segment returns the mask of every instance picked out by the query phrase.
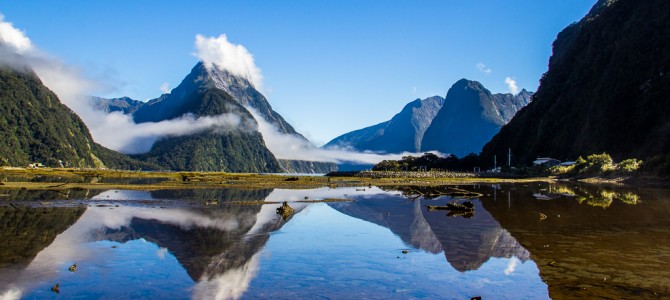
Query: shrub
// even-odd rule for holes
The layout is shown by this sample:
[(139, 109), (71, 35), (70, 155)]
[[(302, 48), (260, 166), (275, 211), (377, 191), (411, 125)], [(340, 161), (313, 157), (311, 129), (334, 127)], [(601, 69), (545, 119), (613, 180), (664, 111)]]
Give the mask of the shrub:
[(628, 159), (621, 161), (618, 165), (617, 163), (616, 169), (618, 172), (625, 173), (631, 173), (635, 172), (639, 169), (643, 162), (639, 160), (632, 158), (633, 159)]
[(611, 170), (613, 161), (609, 154), (605, 153), (601, 154), (594, 154), (587, 156), (586, 160), (590, 170), (598, 172), (606, 172)]

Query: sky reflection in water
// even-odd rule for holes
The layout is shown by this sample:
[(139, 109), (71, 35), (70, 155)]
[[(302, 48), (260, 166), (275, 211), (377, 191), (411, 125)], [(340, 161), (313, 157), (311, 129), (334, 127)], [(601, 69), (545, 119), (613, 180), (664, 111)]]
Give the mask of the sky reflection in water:
[[(36, 256), (0, 265), (0, 299), (27, 298), (186, 298), (209, 299), (250, 298), (312, 298), (320, 296), (331, 298), (464, 298), (475, 296), (500, 299), (511, 298), (547, 299), (552, 291), (544, 282), (565, 273), (558, 268), (548, 268), (542, 250), (559, 260), (559, 266), (569, 268), (568, 263), (560, 260), (561, 248), (547, 248), (536, 241), (555, 231), (568, 242), (571, 231), (586, 235), (586, 228), (610, 228), (613, 221), (632, 227), (640, 220), (604, 217), (602, 205), (580, 206), (584, 203), (602, 203), (588, 195), (611, 195), (607, 212), (617, 215), (640, 203), (642, 207), (653, 204), (655, 209), (638, 210), (649, 215), (642, 220), (648, 225), (667, 215), (669, 205), (659, 202), (632, 201), (630, 196), (600, 191), (588, 194), (575, 190), (577, 195), (560, 200), (542, 201), (533, 198), (533, 194), (545, 192), (546, 187), (538, 187), (535, 192), (516, 186), (486, 188), (483, 198), (473, 200), (476, 212), (473, 218), (446, 217), (444, 212), (427, 212), (424, 204), (443, 205), (449, 198), (409, 200), (398, 191), (385, 192), (377, 188), (367, 188), (363, 191), (353, 188), (300, 190), (135, 192), (114, 190), (97, 194), (88, 208), (51, 242), (37, 247)], [(224, 200), (256, 200), (277, 201), (342, 197), (346, 195), (355, 201), (342, 203), (291, 203), (297, 214), (284, 221), (275, 212), (277, 205), (228, 205)], [(35, 224), (61, 216), (57, 212), (74, 208), (56, 207), (34, 216), (35, 220), (18, 213), (25, 223)], [(536, 257), (542, 260), (541, 269), (530, 257), (530, 253), (511, 234), (524, 237)], [(212, 198), (223, 200), (217, 206), (195, 204)], [(135, 200), (163, 201), (156, 205), (132, 205)], [(546, 221), (538, 221), (538, 209), (550, 216)], [(56, 282), (60, 283), (60, 295), (49, 290)], [(662, 239), (667, 234), (662, 227), (655, 231)], [(79, 265), (75, 273), (66, 269), (73, 263)], [(549, 192), (566, 194), (568, 190), (555, 188)], [(17, 213), (4, 206), (5, 213), (10, 217)], [(577, 244), (569, 244), (570, 248), (578, 252)], [(546, 278), (540, 278), (540, 269), (544, 270)], [(598, 236), (608, 237), (607, 233), (599, 232)], [(554, 218), (560, 212), (564, 219)]]

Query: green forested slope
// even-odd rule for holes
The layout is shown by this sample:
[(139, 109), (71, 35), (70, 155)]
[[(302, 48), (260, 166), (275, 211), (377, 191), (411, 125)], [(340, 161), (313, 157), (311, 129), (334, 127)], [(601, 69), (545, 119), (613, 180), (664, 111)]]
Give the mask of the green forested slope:
[(528, 162), (538, 156), (549, 156), (561, 159), (574, 159), (578, 156), (604, 152), (610, 153), (616, 161), (631, 157), (644, 159), (654, 156), (661, 156), (670, 154), (670, 55), (670, 2), (663, 0), (622, 0), (612, 1), (600, 0), (583, 20), (564, 29), (553, 44), (554, 51), (533, 102), (519, 112), (483, 149), (484, 158), (491, 158), (495, 154), (502, 157), (510, 146), (518, 161)]

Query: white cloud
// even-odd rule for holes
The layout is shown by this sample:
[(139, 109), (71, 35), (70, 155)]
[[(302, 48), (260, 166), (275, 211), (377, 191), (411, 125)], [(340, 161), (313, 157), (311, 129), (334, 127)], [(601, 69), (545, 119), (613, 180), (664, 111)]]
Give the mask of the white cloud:
[[(131, 116), (124, 115), (118, 112), (108, 114), (94, 109), (91, 105), (89, 97), (102, 87), (99, 83), (86, 77), (80, 69), (67, 65), (59, 60), (39, 51), (23, 33), (4, 20), (0, 14), (0, 63), (22, 70), (26, 65), (35, 72), (45, 85), (57, 95), (60, 101), (80, 116), (89, 129), (95, 141), (109, 148), (125, 153), (140, 153), (148, 151), (156, 140), (165, 136), (174, 136), (187, 135), (214, 128), (214, 130), (255, 130), (256, 125), (250, 122), (243, 122), (238, 114), (227, 114), (197, 118), (191, 115), (186, 115), (176, 119), (157, 122), (151, 122), (135, 124)], [(168, 84), (164, 83), (160, 89), (168, 89)]]
[(518, 264), (520, 260), (516, 257), (512, 257), (509, 261), (507, 266), (504, 272), (505, 275), (509, 275), (515, 272), (517, 264)]
[[(337, 163), (348, 162), (363, 164), (375, 164), (383, 160), (399, 160), (405, 155), (420, 156), (424, 153), (414, 153), (406, 152), (398, 154), (382, 154), (370, 152), (359, 152), (341, 148), (332, 148), (324, 149), (315, 147), (312, 143), (297, 136), (280, 132), (274, 125), (268, 122), (256, 111), (252, 108), (248, 107), (247, 108), (258, 122), (258, 129), (261, 133), (267, 147), (278, 159), (299, 160)], [(443, 156), (440, 153), (434, 152), (436, 155)]]
[[(374, 164), (386, 159), (399, 159), (407, 155), (421, 155), (420, 153), (380, 154), (369, 152), (358, 152), (340, 148), (326, 149), (317, 148), (310, 142), (295, 135), (284, 134), (254, 111), (250, 109), (258, 123), (243, 121), (237, 114), (229, 114), (196, 118), (192, 115), (186, 115), (172, 120), (135, 124), (132, 117), (118, 112), (108, 114), (91, 108), (89, 96), (101, 88), (100, 84), (87, 78), (79, 69), (67, 65), (59, 60), (39, 52), (26, 36), (22, 32), (0, 18), (0, 62), (13, 66), (21, 66), (26, 65), (33, 69), (47, 87), (54, 91), (62, 102), (78, 114), (87, 125), (95, 141), (109, 148), (125, 153), (142, 153), (148, 151), (156, 140), (166, 136), (188, 135), (213, 128), (217, 130), (260, 130), (267, 146), (278, 159), (286, 159), (331, 162), (350, 162)], [(228, 43), (226, 35), (207, 38), (197, 34), (196, 41), (197, 57), (210, 67), (222, 68), (236, 75), (247, 78), (258, 90), (262, 83), (261, 70), (255, 66), (253, 57), (244, 46)], [(160, 88), (164, 93), (169, 87), (165, 82)], [(16, 57), (20, 57), (20, 63), (16, 62)]]
[(476, 64), (476, 68), (481, 72), (485, 74), (490, 74), (492, 71), (492, 69), (481, 62)]
[(164, 82), (160, 87), (160, 91), (164, 94), (170, 93), (169, 83), (168, 82)]
[[(118, 112), (115, 112), (107, 114), (99, 115), (98, 122), (88, 126), (96, 141), (109, 148), (128, 154), (143, 153), (150, 150), (154, 142), (163, 137), (170, 136), (180, 136), (192, 134), (214, 128), (214, 130), (220, 131), (241, 130), (255, 130), (255, 124), (242, 120), (240, 116), (236, 114), (224, 114), (216, 116), (207, 116), (196, 118), (192, 114), (187, 114), (179, 118), (175, 119), (158, 122), (134, 123), (132, 117)], [(125, 134), (118, 134), (121, 132)]]
[(505, 83), (506, 83), (508, 87), (510, 92), (513, 94), (517, 94), (518, 92), (518, 88), (517, 83), (514, 79), (510, 77), (506, 77), (505, 79)]
[(244, 46), (231, 43), (227, 40), (227, 36), (223, 34), (218, 37), (205, 37), (198, 34), (195, 41), (196, 53), (193, 54), (204, 62), (207, 67), (217, 67), (226, 70), (235, 75), (240, 76), (248, 80), (257, 90), (262, 90), (262, 75), (260, 69), (255, 65), (253, 56)]
[(12, 48), (16, 53), (22, 54), (33, 50), (33, 45), (29, 38), (20, 30), (14, 27), (12, 23), (4, 21), (4, 16), (0, 13), (0, 43), (8, 46)]
[(13, 287), (9, 289), (2, 294), (0, 294), (0, 300), (16, 300), (21, 299), (22, 293), (20, 289), (15, 287)]

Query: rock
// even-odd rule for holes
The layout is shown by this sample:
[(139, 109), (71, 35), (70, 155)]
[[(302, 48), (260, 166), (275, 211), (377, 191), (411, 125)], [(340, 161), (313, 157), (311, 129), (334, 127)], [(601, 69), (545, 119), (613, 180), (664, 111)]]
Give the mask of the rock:
[(276, 213), (282, 216), (282, 217), (285, 221), (294, 211), (294, 209), (290, 207), (286, 201), (284, 201), (281, 206), (277, 208)]

